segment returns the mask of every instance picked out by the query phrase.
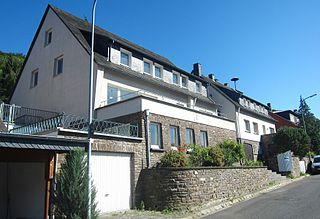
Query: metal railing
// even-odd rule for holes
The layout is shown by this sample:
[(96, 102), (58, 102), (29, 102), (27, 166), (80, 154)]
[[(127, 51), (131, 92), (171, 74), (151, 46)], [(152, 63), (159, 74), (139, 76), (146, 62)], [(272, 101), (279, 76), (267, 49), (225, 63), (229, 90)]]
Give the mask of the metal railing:
[[(60, 114), (60, 115), (50, 118), (34, 123), (23, 126), (17, 127), (10, 130), (11, 133), (28, 134), (42, 133), (47, 131), (54, 130), (58, 128), (70, 129), (80, 131), (88, 131), (88, 118), (69, 114)], [(138, 137), (138, 125), (126, 124), (120, 123), (104, 120), (93, 120), (93, 129), (95, 133), (107, 134), (112, 135), (131, 137)]]
[(7, 124), (13, 124), (17, 125), (22, 126), (39, 122), (46, 119), (58, 116), (60, 114), (59, 113), (48, 111), (24, 107), (2, 103), (0, 103), (0, 120)]

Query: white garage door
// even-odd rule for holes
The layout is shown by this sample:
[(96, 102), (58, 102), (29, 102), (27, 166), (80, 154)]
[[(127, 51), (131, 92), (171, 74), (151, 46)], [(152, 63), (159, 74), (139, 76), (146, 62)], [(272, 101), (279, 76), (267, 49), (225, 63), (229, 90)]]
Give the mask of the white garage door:
[(92, 152), (92, 174), (93, 182), (96, 187), (97, 193), (96, 201), (98, 201), (98, 206), (97, 206), (101, 213), (130, 209), (131, 205), (131, 191), (130, 154), (116, 153), (96, 152)]

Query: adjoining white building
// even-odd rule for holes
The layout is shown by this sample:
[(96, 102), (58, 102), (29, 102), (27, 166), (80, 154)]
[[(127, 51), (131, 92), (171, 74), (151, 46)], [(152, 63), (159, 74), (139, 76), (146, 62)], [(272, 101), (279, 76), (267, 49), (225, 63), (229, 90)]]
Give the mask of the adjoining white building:
[(276, 122), (273, 118), (268, 115), (268, 111), (269, 107), (245, 95), (241, 92), (237, 90), (233, 89), (226, 84), (222, 84), (217, 81), (211, 73), (206, 80), (210, 83), (210, 87), (208, 87), (208, 96), (213, 99), (219, 104), (223, 106), (219, 111), (220, 114), (236, 121), (236, 133), (238, 141), (243, 144), (246, 152), (247, 158), (256, 160), (259, 156), (263, 154), (263, 149), (261, 145), (261, 135), (268, 134), (277, 132), (275, 126)]
[[(94, 87), (94, 99), (95, 119), (99, 121), (96, 128), (100, 130), (100, 140), (96, 139), (93, 148), (93, 174), (98, 193), (98, 208), (103, 212), (128, 209), (139, 204), (139, 189), (137, 185), (141, 169), (156, 165), (163, 153), (168, 150), (182, 144), (198, 144), (206, 147), (220, 142), (226, 139), (236, 140), (236, 118), (221, 116), (218, 112), (219, 107), (214, 97), (208, 97), (208, 82), (201, 76), (201, 64), (194, 64), (193, 73), (189, 73), (175, 66), (172, 62), (165, 58), (100, 28), (96, 26), (95, 35)], [(77, 126), (78, 132), (72, 132), (80, 135), (86, 133), (79, 131), (85, 122), (78, 117), (70, 122), (66, 122), (67, 115), (86, 116), (88, 108), (88, 93), (91, 32), (89, 23), (64, 11), (49, 5), (46, 10), (30, 47), (25, 62), (9, 103), (21, 106), (49, 111), (58, 112), (59, 121), (63, 120), (65, 123), (59, 123), (57, 135), (69, 132), (68, 128)], [(13, 129), (15, 133), (28, 131), (33, 134), (40, 129), (35, 123)], [(42, 125), (41, 133), (49, 133)], [(229, 111), (222, 105), (222, 110)], [(40, 123), (46, 125), (52, 123)]]

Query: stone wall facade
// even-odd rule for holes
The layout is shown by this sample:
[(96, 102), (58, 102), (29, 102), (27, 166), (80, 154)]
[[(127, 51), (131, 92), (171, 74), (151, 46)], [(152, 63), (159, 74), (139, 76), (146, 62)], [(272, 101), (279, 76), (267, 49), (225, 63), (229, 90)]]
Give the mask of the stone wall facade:
[(143, 192), (141, 197), (147, 209), (161, 210), (171, 208), (175, 210), (187, 210), (205, 203), (217, 200), (227, 200), (239, 197), (248, 194), (266, 187), (269, 184), (268, 171), (266, 167), (236, 167), (228, 168), (202, 167), (200, 168), (158, 168), (146, 169), (142, 171), (139, 181)]
[(218, 144), (224, 140), (228, 139), (236, 141), (236, 132), (231, 130), (221, 128), (213, 126), (210, 126), (193, 122), (177, 119), (160, 115), (155, 114), (151, 114), (149, 118), (150, 122), (160, 123), (161, 128), (162, 146), (162, 150), (153, 150), (151, 154), (151, 159), (153, 167), (157, 163), (162, 156), (164, 151), (170, 150), (172, 146), (171, 147), (170, 140), (170, 126), (178, 127), (178, 133), (180, 146), (186, 143), (185, 136), (186, 128), (190, 128), (194, 130), (195, 144), (200, 144), (200, 131), (204, 131), (207, 132), (208, 141), (208, 145), (211, 146)]

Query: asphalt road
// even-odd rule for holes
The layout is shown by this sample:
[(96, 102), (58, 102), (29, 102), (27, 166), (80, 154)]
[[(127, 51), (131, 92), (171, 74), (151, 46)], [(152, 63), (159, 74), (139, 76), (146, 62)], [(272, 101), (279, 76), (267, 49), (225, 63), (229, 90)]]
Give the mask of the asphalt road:
[(240, 203), (236, 204), (233, 206), (224, 210), (203, 218), (210, 219), (305, 219), (309, 218), (320, 219), (320, 175), (314, 175), (293, 183), (281, 188), (268, 193), (265, 193), (253, 199)]

